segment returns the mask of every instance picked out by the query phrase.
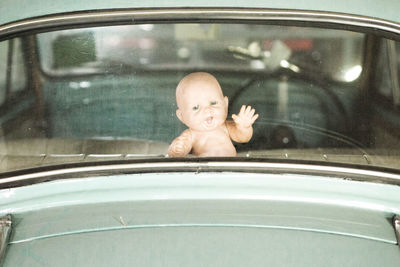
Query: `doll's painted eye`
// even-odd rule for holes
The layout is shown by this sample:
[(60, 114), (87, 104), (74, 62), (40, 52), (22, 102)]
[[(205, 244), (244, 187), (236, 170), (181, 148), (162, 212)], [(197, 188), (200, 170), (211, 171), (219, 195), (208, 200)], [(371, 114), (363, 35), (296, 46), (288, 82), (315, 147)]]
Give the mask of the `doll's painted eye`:
[(217, 101), (212, 101), (211, 100), (210, 105), (216, 105), (217, 103)]
[(192, 108), (195, 112), (196, 111), (199, 109), (199, 105), (197, 105)]

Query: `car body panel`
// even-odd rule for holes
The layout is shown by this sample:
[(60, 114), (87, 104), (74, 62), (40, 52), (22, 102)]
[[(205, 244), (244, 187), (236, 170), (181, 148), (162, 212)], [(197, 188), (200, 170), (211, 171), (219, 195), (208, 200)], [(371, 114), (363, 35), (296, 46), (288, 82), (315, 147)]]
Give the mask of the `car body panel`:
[[(55, 239), (47, 239), (36, 241), (34, 245), (28, 244), (15, 244), (15, 250), (10, 249), (4, 265), (9, 266), (152, 266), (243, 266), (247, 265), (256, 266), (382, 266), (398, 266), (399, 257), (398, 247), (391, 245), (366, 240), (342, 238), (342, 236), (303, 232), (264, 230), (249, 228), (215, 227), (166, 227), (147, 229), (83, 233), (78, 236), (65, 236)], [(294, 255), (293, 251), (299, 252)]]
[[(18, 230), (13, 235), (4, 266), (28, 265), (33, 266), (44, 264), (63, 266), (70, 264), (105, 266), (113, 262), (118, 265), (129, 263), (158, 264), (176, 262), (182, 264), (186, 262), (196, 266), (197, 260), (203, 264), (218, 260), (226, 264), (235, 259), (238, 263), (244, 260), (241, 255), (231, 255), (228, 260), (212, 253), (214, 248), (228, 254), (236, 250), (244, 252), (249, 246), (255, 249), (253, 259), (256, 265), (278, 263), (287, 266), (312, 262), (312, 266), (319, 266), (331, 249), (334, 254), (327, 266), (343, 263), (350, 267), (349, 262), (375, 267), (380, 259), (387, 266), (395, 266), (400, 257), (391, 221), (392, 214), (400, 212), (400, 186), (343, 180), (339, 178), (288, 174), (213, 173), (156, 173), (136, 175), (123, 175), (63, 180), (13, 189), (0, 190), (0, 208), (11, 213)], [(51, 254), (51, 246), (59, 251), (68, 250), (73, 257), (62, 256), (57, 252)], [(112, 256), (104, 250), (118, 251), (118, 257)], [(306, 250), (321, 253), (304, 255)], [(210, 247), (201, 247), (210, 242), (215, 244)], [(365, 253), (373, 247), (374, 253)], [(289, 259), (283, 256), (291, 251)], [(176, 252), (171, 243), (179, 247)], [(97, 253), (104, 256), (93, 258)], [(182, 256), (176, 258), (178, 250)], [(153, 252), (158, 256), (150, 257)], [(263, 256), (262, 249), (268, 257)]]
[[(60, 0), (52, 1), (50, 0), (33, 2), (28, 0), (7, 0), (2, 2), (0, 9), (1, 18), (0, 19), (0, 24), (3, 24), (28, 18), (37, 17), (51, 14), (91, 10), (127, 8), (163, 8), (186, 7), (224, 7), (228, 8), (233, 7), (260, 8), (285, 9), (323, 11), (354, 14), (358, 15), (384, 19), (396, 22), (400, 20), (400, 15), (398, 11), (400, 8), (400, 4), (397, 0), (374, 1), (370, 0), (366, 1), (347, 1), (343, 0), (333, 1), (299, 1), (295, 0), (279, 1), (268, 0), (256, 1), (233, 1), (229, 0), (207, 1), (204, 0), (192, 2), (186, 2), (171, 0), (153, 1), (149, 2), (133, 0), (124, 0), (112, 1), (96, 0), (84, 2), (78, 1), (64, 1)], [(29, 8), (19, 8), (22, 6), (29, 6)], [(390, 8), (384, 8), (381, 6), (390, 6)]]
[[(108, 70), (107, 75), (103, 73), (57, 76), (40, 69), (40, 56), (34, 48), (29, 54), (30, 64), (36, 60), (36, 87), (32, 86), (42, 98), (43, 111), (51, 111), (40, 129), (49, 129), (48, 134), (18, 139), (0, 140), (0, 152), (6, 151), (0, 165), (6, 172), (0, 174), (0, 215), (12, 217), (12, 235), (2, 243), (7, 249), (3, 266), (155, 266), (244, 266), (398, 266), (400, 261), (398, 230), (394, 226), (394, 218), (400, 214), (400, 180), (397, 150), (371, 156), (346, 133), (358, 130), (346, 124), (330, 95), (307, 79), (297, 80), (289, 86), (287, 73), (278, 73), (276, 81), (268, 78), (256, 85), (251, 104), (266, 115), (279, 111), (278, 98), (285, 99), (287, 110), (298, 110), (295, 99), (309, 99), (299, 113), (307, 114), (306, 118), (296, 117), (303, 123), (308, 119), (322, 123), (301, 133), (307, 141), (301, 149), (240, 151), (240, 157), (223, 160), (212, 158), (199, 159), (194, 157), (172, 160), (164, 157), (172, 136), (179, 134), (183, 127), (175, 116), (175, 105), (155, 111), (163, 105), (173, 103), (175, 86), (185, 72), (180, 70), (165, 79), (128, 75), (122, 71), (115, 74)], [(400, 39), (400, 2), (395, 0), (379, 1), (271, 1), (199, 1), (188, 3), (180, 1), (112, 1), (96, 0), (88, 2), (54, 0), (50, 1), (5, 0), (0, 7), (0, 38), (7, 38), (21, 35), (26, 47), (37, 48), (33, 33), (112, 24), (133, 24), (175, 22), (259, 23), (265, 25), (276, 23), (280, 26), (309, 26), (363, 32), (366, 41), (378, 39), (390, 30), (392, 39)], [(359, 100), (366, 91), (357, 91), (364, 83), (341, 82), (332, 87), (344, 110), (350, 110), (353, 122), (358, 120), (358, 114), (370, 110), (361, 108)], [(323, 147), (319, 136), (309, 134), (322, 129), (319, 135), (331, 136), (352, 146)], [(339, 125), (332, 128), (343, 130), (336, 135), (324, 124), (330, 124), (319, 117), (324, 111), (335, 118), (329, 123)], [(159, 113), (160, 119), (156, 124), (145, 116), (136, 116), (143, 110), (150, 114)], [(235, 84), (242, 79), (238, 72), (229, 79), (220, 83)], [(150, 138), (146, 132), (150, 126), (158, 127)], [(277, 91), (268, 92), (262, 88), (264, 82)], [(391, 109), (384, 117), (397, 121)], [(86, 107), (89, 112), (89, 117), (78, 117)], [(256, 106), (262, 95), (270, 101)], [(288, 100), (289, 94), (279, 94), (289, 89), (294, 96)], [(142, 127), (130, 123), (136, 117)], [(149, 103), (155, 94), (159, 101)], [(374, 50), (369, 46), (363, 56)], [(133, 96), (138, 99), (137, 105), (133, 105)], [(273, 131), (268, 128), (260, 136)], [(169, 124), (167, 117), (176, 120)], [(150, 140), (136, 140), (142, 136)], [(134, 130), (138, 136), (129, 136)], [(108, 99), (97, 99), (101, 95)]]

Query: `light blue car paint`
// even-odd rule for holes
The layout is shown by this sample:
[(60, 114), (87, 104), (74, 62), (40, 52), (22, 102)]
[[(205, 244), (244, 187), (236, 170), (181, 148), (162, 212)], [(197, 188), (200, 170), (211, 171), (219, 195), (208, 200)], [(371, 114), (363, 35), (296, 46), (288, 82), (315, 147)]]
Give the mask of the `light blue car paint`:
[(214, 1), (202, 0), (186, 2), (174, 0), (145, 1), (131, 0), (106, 1), (102, 0), (83, 1), (43, 0), (39, 1), (21, 0), (3, 0), (0, 9), (0, 24), (3, 24), (27, 18), (59, 13), (90, 10), (128, 8), (146, 8), (205, 7), (224, 7), (228, 8), (233, 7), (259, 8), (288, 9), (322, 11), (344, 13), (383, 19), (395, 22), (400, 22), (400, 15), (398, 11), (400, 8), (400, 2), (396, 0), (386, 0), (382, 1), (366, 0), (348, 1), (344, 0), (330, 1), (307, 0), (309, 1), (297, 0), (276, 1), (272, 0), (251, 1), (235, 0), (220, 0)]
[[(31, 256), (22, 254), (27, 249), (46, 254), (43, 244), (49, 242), (69, 251), (62, 243), (74, 237), (81, 242), (76, 246), (95, 246), (90, 236), (105, 237), (109, 235), (121, 240), (124, 232), (128, 235), (162, 231), (173, 240), (176, 236), (176, 231), (183, 231), (181, 243), (189, 233), (199, 231), (223, 233), (227, 231), (226, 239), (236, 240), (227, 233), (259, 231), (262, 236), (267, 233), (265, 242), (269, 244), (271, 236), (280, 235), (283, 242), (288, 242), (287, 232), (294, 237), (308, 233), (312, 238), (312, 244), (303, 244), (304, 247), (313, 247), (316, 243), (327, 244), (331, 238), (336, 245), (344, 241), (357, 250), (364, 239), (364, 244), (373, 242), (379, 252), (382, 245), (396, 248), (396, 238), (389, 220), (392, 216), (400, 211), (400, 187), (392, 185), (352, 181), (329, 177), (288, 174), (214, 173), (156, 173), (150, 174), (121, 175), (92, 178), (83, 178), (57, 181), (0, 191), (0, 208), (3, 212), (12, 214), (17, 227), (10, 244), (5, 266), (12, 266), (24, 257), (25, 263), (37, 264)], [(118, 264), (124, 261), (138, 262), (127, 254), (113, 260)], [(282, 251), (276, 250), (276, 244), (270, 244), (272, 252), (278, 254), (263, 262), (275, 261)], [(358, 259), (354, 262), (371, 263), (370, 267), (377, 262), (364, 255), (364, 259)], [(389, 253), (393, 259), (400, 259), (398, 252), (386, 248), (385, 253)], [(150, 234), (143, 238), (141, 242), (156, 242), (157, 238)], [(183, 248), (181, 260), (187, 258), (192, 248)], [(44, 262), (56, 262), (57, 259), (48, 254)], [(61, 266), (74, 263), (69, 260), (57, 263)], [(143, 259), (140, 263), (147, 264), (157, 261)], [(136, 247), (125, 240), (120, 245)], [(257, 246), (263, 246), (262, 240), (253, 240)], [(87, 263), (94, 262), (101, 265), (100, 261), (86, 259)], [(161, 253), (166, 249), (154, 244)], [(321, 260), (318, 255), (314, 255), (316, 262)], [(238, 243), (234, 246), (244, 247), (242, 243)], [(295, 251), (291, 255), (300, 257)], [(392, 266), (389, 261), (387, 266)], [(81, 258), (79, 264), (83, 263)]]

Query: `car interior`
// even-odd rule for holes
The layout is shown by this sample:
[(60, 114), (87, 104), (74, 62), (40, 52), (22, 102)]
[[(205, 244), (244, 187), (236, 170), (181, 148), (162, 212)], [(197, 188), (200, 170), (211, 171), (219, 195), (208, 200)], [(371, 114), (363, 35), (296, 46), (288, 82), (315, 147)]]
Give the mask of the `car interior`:
[[(400, 48), (396, 42), (353, 31), (308, 27), (277, 25), (196, 23), (186, 24), (171, 23), (94, 27), (51, 31), (0, 42), (0, 81), (2, 90), (0, 98), (1, 140), (0, 169), (13, 170), (28, 167), (82, 161), (121, 159), (140, 157), (167, 157), (168, 144), (186, 128), (176, 117), (175, 89), (181, 78), (193, 71), (207, 71), (216, 77), (229, 101), (228, 119), (239, 111), (242, 104), (251, 105), (260, 116), (254, 125), (254, 135), (249, 143), (235, 144), (240, 156), (246, 157), (283, 158), (391, 166), (398, 158), (394, 148), (398, 147), (398, 135), (394, 129), (400, 125), (396, 92), (392, 87), (394, 71), (383, 66), (395, 65), (387, 54)], [(373, 64), (380, 67), (373, 70)]]

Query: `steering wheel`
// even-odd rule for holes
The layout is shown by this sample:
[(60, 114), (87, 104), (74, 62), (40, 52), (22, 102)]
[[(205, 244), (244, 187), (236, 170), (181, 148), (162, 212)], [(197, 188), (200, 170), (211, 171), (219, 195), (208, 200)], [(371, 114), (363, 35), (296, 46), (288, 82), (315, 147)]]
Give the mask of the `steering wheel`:
[[(311, 76), (301, 72), (297, 73), (287, 69), (281, 69), (273, 73), (265, 75), (265, 73), (254, 74), (244, 85), (237, 89), (235, 94), (231, 98), (230, 108), (239, 105), (248, 103), (238, 103), (242, 95), (247, 93), (253, 86), (259, 82), (274, 80), (286, 82), (293, 84), (309, 84), (310, 86), (304, 87), (303, 92), (313, 95), (319, 101), (319, 108), (318, 112), (322, 112), (326, 121), (327, 129), (309, 126), (311, 131), (333, 138), (341, 143), (353, 146), (362, 147), (363, 145), (348, 137), (348, 132), (351, 128), (349, 117), (342, 102), (332, 90), (327, 80), (320, 77)], [(257, 144), (253, 143), (248, 143), (247, 148), (253, 146), (258, 149), (263, 148), (302, 148), (308, 146), (298, 138), (297, 139), (293, 127), (304, 127), (304, 125), (288, 120), (267, 119), (267, 123), (274, 126), (271, 132), (266, 135), (264, 131), (262, 135), (254, 136), (252, 140), (257, 139)], [(341, 121), (343, 131), (335, 133), (330, 112), (330, 107), (326, 105), (327, 101), (325, 97), (333, 104), (339, 116), (335, 121)], [(259, 147), (261, 142), (263, 147)], [(238, 148), (243, 147), (239, 144)], [(257, 100), (258, 104), (261, 101)], [(231, 114), (230, 109), (228, 114)]]

